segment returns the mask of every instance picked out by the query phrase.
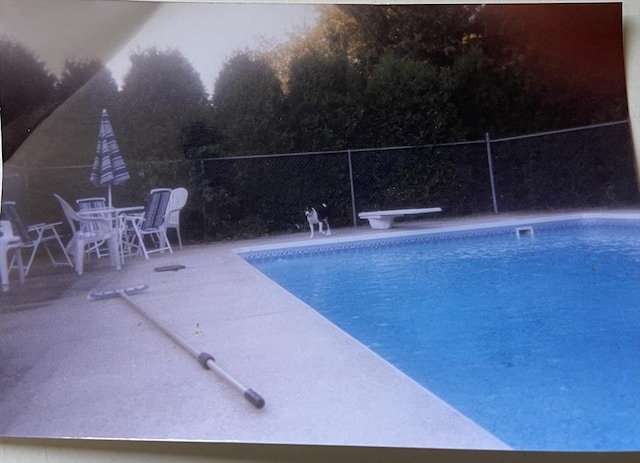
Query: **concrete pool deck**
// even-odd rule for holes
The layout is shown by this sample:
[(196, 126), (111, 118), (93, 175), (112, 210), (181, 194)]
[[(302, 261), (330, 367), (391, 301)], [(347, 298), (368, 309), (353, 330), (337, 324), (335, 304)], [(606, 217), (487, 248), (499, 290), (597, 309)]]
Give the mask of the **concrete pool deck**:
[[(259, 239), (188, 246), (171, 254), (152, 255), (149, 260), (129, 259), (121, 271), (111, 270), (106, 259), (89, 261), (83, 276), (77, 276), (69, 267), (52, 268), (46, 260), (35, 266), (23, 285), (18, 284), (13, 273), (10, 292), (0, 294), (0, 436), (192, 441), (472, 449), (508, 449), (507, 445), (453, 409), (249, 265), (234, 250), (288, 245), (298, 245), (472, 226), (476, 227), (534, 221), (542, 216), (502, 215), (459, 220), (431, 219), (402, 223), (392, 230), (372, 230), (367, 226), (334, 230), (333, 236), (308, 239), (308, 232)], [(267, 405), (261, 410), (254, 409), (237, 391), (164, 336), (120, 298), (88, 302), (87, 293), (135, 286), (146, 283), (151, 287), (131, 298), (195, 349), (211, 353), (223, 369), (264, 397)], [(182, 271), (155, 272), (153, 268), (174, 263), (186, 266)], [(639, 216), (639, 211), (619, 211)]]

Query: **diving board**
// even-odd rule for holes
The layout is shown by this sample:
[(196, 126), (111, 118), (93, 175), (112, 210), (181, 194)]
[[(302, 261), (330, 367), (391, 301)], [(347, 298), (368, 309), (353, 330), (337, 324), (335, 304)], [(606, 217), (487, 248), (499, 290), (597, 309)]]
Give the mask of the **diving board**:
[(388, 229), (392, 227), (395, 218), (410, 215), (425, 214), (439, 212), (443, 210), (439, 207), (435, 207), (431, 208), (403, 209), (376, 211), (362, 212), (358, 214), (359, 218), (368, 220), (372, 229)]

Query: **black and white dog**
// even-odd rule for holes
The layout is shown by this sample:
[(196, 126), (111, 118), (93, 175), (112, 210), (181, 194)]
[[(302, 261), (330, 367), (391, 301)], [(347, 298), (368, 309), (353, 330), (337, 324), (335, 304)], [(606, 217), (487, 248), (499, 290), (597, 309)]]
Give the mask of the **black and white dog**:
[[(327, 205), (323, 203), (320, 207), (307, 207), (305, 210), (305, 215), (309, 224), (310, 228), (310, 238), (313, 238), (314, 234), (314, 227), (317, 223), (318, 227), (318, 231), (326, 235), (331, 235), (331, 232), (328, 220), (329, 216), (329, 211)], [(326, 233), (323, 229), (323, 225), (326, 225)]]

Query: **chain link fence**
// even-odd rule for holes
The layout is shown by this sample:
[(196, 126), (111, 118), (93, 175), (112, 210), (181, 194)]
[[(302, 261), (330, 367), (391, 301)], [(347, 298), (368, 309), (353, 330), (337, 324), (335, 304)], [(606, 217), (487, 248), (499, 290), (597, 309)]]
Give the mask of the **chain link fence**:
[(621, 207), (638, 204), (638, 179), (628, 122), (621, 122), (547, 133), (524, 137), (507, 138), (490, 142), (495, 174), (496, 193), (500, 212), (525, 210), (570, 208), (609, 207)]
[[(125, 160), (132, 175), (127, 184), (113, 187), (114, 202), (120, 206), (142, 205), (150, 188), (186, 186), (189, 191), (189, 200), (182, 214), (183, 237), (196, 241), (251, 237), (299, 231), (307, 227), (303, 211), (306, 206), (325, 203), (330, 207), (332, 227), (366, 225), (356, 217), (359, 211), (440, 206), (447, 216), (571, 208), (626, 207), (640, 205), (636, 169), (628, 121), (518, 137), (468, 142), (434, 145), (256, 156), (226, 157), (141, 164)], [(16, 200), (30, 221), (61, 220), (62, 215), (53, 199), (54, 192), (72, 202), (77, 198), (97, 196), (105, 192), (89, 183), (90, 166), (43, 168), (21, 168), (5, 165), (4, 199)]]

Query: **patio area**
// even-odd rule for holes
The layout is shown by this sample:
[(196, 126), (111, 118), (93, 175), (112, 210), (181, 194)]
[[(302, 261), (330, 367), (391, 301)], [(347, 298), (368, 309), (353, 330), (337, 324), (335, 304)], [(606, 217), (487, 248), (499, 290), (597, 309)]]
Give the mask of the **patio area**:
[[(389, 230), (373, 230), (366, 226), (338, 229), (329, 237), (318, 235), (311, 241), (306, 232), (259, 239), (185, 246), (183, 250), (128, 260), (121, 270), (113, 270), (107, 258), (89, 260), (84, 275), (79, 276), (69, 267), (52, 267), (46, 259), (36, 264), (22, 286), (12, 274), (11, 290), (0, 296), (0, 436), (192, 441), (465, 449), (508, 449), (504, 443), (466, 418), (245, 262), (235, 251), (288, 245), (292, 246), (438, 230), (533, 223), (553, 216), (504, 214), (463, 219), (428, 219), (401, 223)], [(212, 354), (221, 368), (264, 397), (267, 406), (258, 410), (245, 401), (240, 392), (203, 366), (119, 298), (88, 301), (88, 293), (126, 288), (148, 283), (150, 289), (130, 297), (162, 324), (197, 350)], [(175, 264), (186, 266), (181, 271), (155, 272), (155, 268)], [(638, 217), (639, 211), (618, 211), (619, 215)]]
[[(11, 436), (128, 439), (405, 447), (503, 449), (505, 445), (319, 315), (315, 311), (258, 272), (235, 253), (234, 249), (284, 243), (305, 244), (380, 234), (366, 226), (334, 230), (333, 236), (308, 239), (308, 232), (262, 239), (186, 246), (181, 251), (128, 260), (119, 272), (109, 265), (108, 258), (89, 260), (81, 277), (68, 267), (51, 267), (47, 259), (36, 264), (22, 286), (12, 273), (11, 290), (0, 296), (0, 435)], [(149, 283), (149, 289), (131, 298), (194, 348), (212, 354), (220, 367), (265, 398), (266, 406), (260, 411), (243, 399), (242, 394), (177, 346), (120, 298), (89, 301), (87, 293), (125, 288)], [(399, 226), (385, 233), (395, 233), (448, 223), (432, 219)], [(157, 272), (153, 268), (175, 264), (185, 265), (181, 271)]]
[[(502, 441), (476, 425), (245, 262), (236, 251), (283, 246), (296, 246), (424, 232), (532, 223), (568, 216), (564, 214), (504, 214), (456, 219), (436, 218), (400, 223), (390, 230), (374, 230), (366, 227), (335, 229), (329, 238), (318, 234), (310, 241), (307, 232), (258, 239), (185, 246), (183, 250), (128, 260), (121, 270), (114, 270), (108, 258), (88, 260), (84, 275), (79, 276), (69, 267), (52, 267), (46, 257), (35, 265), (22, 286), (13, 272), (10, 291), (0, 294), (0, 422), (0, 436), (190, 441), (467, 449), (508, 449)], [(126, 288), (148, 283), (150, 289), (130, 297), (140, 306), (196, 350), (211, 353), (222, 369), (263, 396), (267, 406), (256, 410), (235, 389), (180, 348), (120, 298), (88, 301), (88, 293)], [(605, 211), (608, 217), (640, 217), (640, 211)], [(155, 268), (174, 264), (185, 265), (180, 271), (155, 272)]]
[[(410, 233), (422, 230), (510, 224), (540, 220), (542, 216), (506, 215), (457, 219), (431, 219), (401, 223), (389, 230), (373, 230), (366, 226), (338, 229), (329, 237), (318, 235), (311, 241), (306, 232), (259, 239), (185, 246), (183, 250), (128, 260), (120, 271), (112, 269), (107, 258), (89, 260), (81, 277), (68, 267), (53, 268), (46, 259), (36, 264), (22, 286), (12, 274), (11, 289), (0, 297), (0, 436), (16, 436), (162, 440), (437, 448), (504, 449), (508, 447), (319, 315), (316, 311), (261, 274), (236, 254), (237, 249), (256, 249), (286, 244), (299, 245)], [(220, 367), (265, 398), (266, 406), (258, 411), (245, 401), (239, 391), (205, 368), (119, 298), (89, 301), (88, 293), (126, 288), (148, 283), (150, 289), (130, 297), (163, 325), (198, 350), (212, 354)], [(180, 271), (156, 272), (153, 268), (176, 264), (186, 266)]]

